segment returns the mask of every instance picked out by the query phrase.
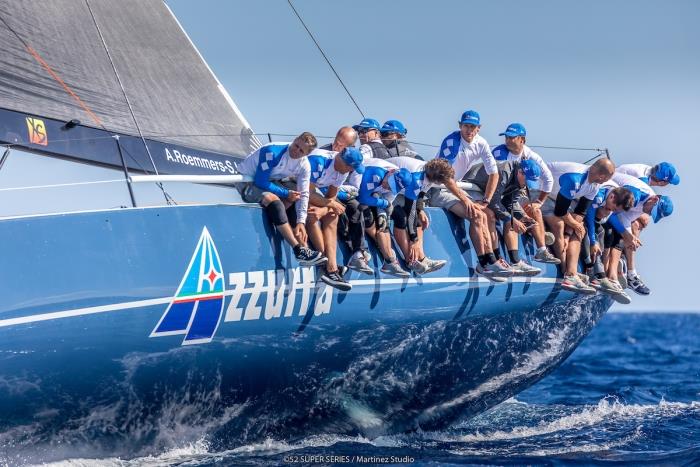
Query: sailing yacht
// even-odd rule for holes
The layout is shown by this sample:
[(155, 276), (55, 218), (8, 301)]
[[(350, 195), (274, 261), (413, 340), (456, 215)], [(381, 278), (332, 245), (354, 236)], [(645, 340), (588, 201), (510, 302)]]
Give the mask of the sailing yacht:
[[(441, 210), (430, 208), (431, 228), (425, 235), (426, 255), (450, 259), (446, 267), (430, 276), (399, 279), (381, 274), (378, 252), (371, 250), (376, 273), (369, 279), (351, 271), (352, 292), (342, 293), (319, 282), (316, 269), (299, 265), (256, 205), (242, 203), (231, 183), (242, 180), (234, 164), (262, 143), (162, 0), (53, 0), (49, 2), (0, 1), (0, 144), (6, 148), (0, 164), (21, 154), (33, 158), (38, 173), (57, 164), (109, 171), (122, 195), (116, 207), (53, 210), (52, 194), (44, 195), (41, 213), (21, 213), (0, 218), (0, 244), (3, 266), (0, 272), (0, 432), (35, 434), (31, 439), (61, 437), (70, 446), (72, 430), (86, 420), (102, 436), (134, 436), (143, 436), (145, 425), (180, 410), (221, 421), (216, 427), (237, 439), (332, 430), (370, 436), (407, 430), (440, 428), (460, 417), (474, 416), (527, 388), (556, 368), (582, 341), (613, 302), (606, 296), (577, 296), (561, 289), (556, 268), (548, 264), (541, 275), (495, 284), (474, 274), (476, 260), (464, 222)], [(169, 191), (175, 179), (197, 190), (215, 189), (227, 197), (219, 203), (179, 204)], [(531, 259), (535, 252), (533, 240), (523, 236), (521, 256)], [(163, 195), (159, 203), (140, 197), (144, 185)], [(350, 253), (340, 248), (338, 257), (347, 261)]]

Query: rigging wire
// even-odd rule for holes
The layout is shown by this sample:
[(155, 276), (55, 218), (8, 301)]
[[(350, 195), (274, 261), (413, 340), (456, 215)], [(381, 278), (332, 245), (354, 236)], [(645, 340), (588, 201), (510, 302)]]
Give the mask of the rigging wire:
[[(128, 108), (137, 130), (152, 164), (156, 175), (158, 175), (158, 171), (154, 160), (142, 132), (137, 120), (132, 106), (115, 65), (101, 30), (98, 24), (90, 5), (89, 0), (85, 0), (86, 5), (90, 14), (111, 65), (118, 83), (123, 94)], [(161, 182), (155, 183), (161, 190), (168, 205), (176, 204), (173, 198), (167, 193)]]
[(316, 46), (342, 86), (357, 109), (361, 115), (364, 120), (365, 116), (363, 112), (355, 99), (343, 81), (325, 53), (316, 39), (301, 17), (300, 15), (294, 6), (291, 0), (287, 0), (289, 5)]

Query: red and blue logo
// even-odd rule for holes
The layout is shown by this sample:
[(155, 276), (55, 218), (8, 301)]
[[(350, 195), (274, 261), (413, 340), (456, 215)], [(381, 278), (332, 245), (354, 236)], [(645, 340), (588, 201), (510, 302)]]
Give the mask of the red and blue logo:
[(219, 255), (213, 240), (206, 227), (204, 227), (192, 258), (176, 293), (162, 317), (149, 337), (155, 337), (185, 334), (182, 345), (198, 344), (211, 342), (220, 322), (224, 304), (224, 276)]

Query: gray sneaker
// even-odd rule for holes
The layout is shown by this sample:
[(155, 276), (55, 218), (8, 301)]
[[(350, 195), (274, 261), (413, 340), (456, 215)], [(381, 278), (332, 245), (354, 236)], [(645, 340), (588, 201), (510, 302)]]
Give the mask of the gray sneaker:
[(414, 273), (416, 275), (421, 275), (426, 273), (427, 269), (421, 262), (417, 261), (413, 261), (412, 263), (408, 265), (408, 269)]
[(621, 304), (622, 304), (626, 305), (631, 303), (631, 298), (627, 293), (623, 292), (621, 292), (614, 294), (610, 294), (610, 297), (615, 301)]
[(592, 295), (596, 294), (596, 289), (585, 284), (577, 274), (570, 276), (565, 276), (561, 283), (561, 287), (566, 290), (572, 292)]
[(604, 292), (611, 294), (615, 294), (624, 293), (622, 288), (621, 288), (620, 284), (615, 281), (612, 281), (607, 278), (597, 279), (599, 285), (599, 289)]
[(553, 255), (549, 250), (545, 249), (546, 250), (537, 251), (533, 259), (538, 262), (545, 263), (556, 264), (560, 264), (560, 260)]
[(628, 283), (625, 275), (618, 275), (618, 278), (620, 286), (623, 290), (628, 288)]
[(555, 235), (550, 232), (545, 232), (545, 244), (546, 246), (550, 246), (554, 244), (555, 240)]
[(511, 264), (510, 266), (513, 271), (513, 275), (516, 276), (530, 277), (535, 276), (541, 273), (541, 269), (530, 265), (522, 260), (519, 261), (519, 262)]
[(492, 282), (501, 283), (506, 281), (505, 277), (501, 277), (494, 275), (492, 271), (478, 264), (475, 269), (476, 273), (492, 281)]
[(364, 256), (353, 255), (350, 260), (348, 264), (348, 268), (368, 275), (374, 275), (374, 270), (369, 265), (367, 261)]
[(513, 275), (513, 271), (511, 267), (502, 259), (492, 264), (487, 265), (485, 268), (486, 270), (491, 272), (494, 276), (505, 277), (510, 277)]
[(420, 263), (422, 264), (425, 269), (425, 271), (423, 274), (434, 272), (442, 268), (447, 264), (447, 260), (435, 260), (430, 258), (426, 256)]
[(406, 271), (402, 268), (397, 260), (392, 261), (394, 262), (387, 262), (385, 261), (381, 268), (381, 272), (386, 274), (391, 275), (402, 278), (406, 278), (410, 277), (410, 273)]

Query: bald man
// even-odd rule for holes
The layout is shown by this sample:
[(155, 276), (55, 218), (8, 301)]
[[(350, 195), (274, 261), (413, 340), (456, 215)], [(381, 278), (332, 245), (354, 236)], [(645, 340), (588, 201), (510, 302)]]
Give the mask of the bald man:
[(320, 146), (319, 149), (337, 152), (341, 152), (345, 148), (354, 146), (356, 142), (358, 137), (357, 132), (353, 128), (348, 126), (344, 126), (339, 129), (335, 137), (333, 142)]
[(576, 293), (595, 294), (596, 290), (585, 283), (577, 273), (581, 242), (586, 233), (583, 221), (590, 204), (597, 194), (601, 184), (611, 179), (615, 171), (615, 165), (608, 159), (600, 159), (590, 166), (572, 162), (552, 162), (547, 164), (552, 174), (554, 181), (554, 186), (542, 208), (542, 214), (545, 221), (554, 235), (555, 241), (553, 245), (554, 253), (561, 261), (564, 272), (564, 278), (561, 284), (562, 288)]

